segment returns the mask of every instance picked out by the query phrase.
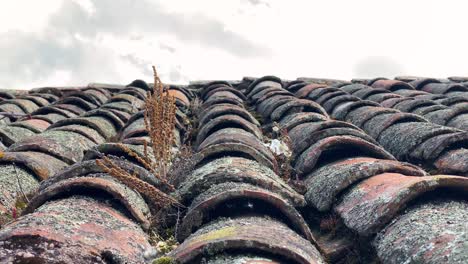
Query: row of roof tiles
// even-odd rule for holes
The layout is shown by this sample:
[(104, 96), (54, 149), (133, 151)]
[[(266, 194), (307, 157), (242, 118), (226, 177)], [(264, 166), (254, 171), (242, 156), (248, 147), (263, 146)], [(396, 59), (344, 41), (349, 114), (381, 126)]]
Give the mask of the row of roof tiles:
[[(394, 148), (379, 136), (373, 136), (357, 127), (364, 127), (358, 118), (372, 119), (381, 115), (394, 115), (396, 111), (380, 111), (379, 107), (373, 104), (364, 104), (338, 89), (296, 82), (286, 87), (296, 93), (297, 98), (283, 88), (281, 80), (274, 77), (266, 77), (257, 80), (250, 85), (247, 94), (265, 120), (278, 123), (281, 129), (287, 129), (292, 142), (293, 157), (292, 162), (298, 177), (304, 179), (305, 189), (305, 196), (308, 206), (321, 212), (335, 212), (347, 228), (361, 237), (374, 239), (371, 243), (375, 248), (378, 258), (385, 263), (400, 263), (410, 261), (421, 263), (461, 263), (467, 259), (466, 248), (463, 244), (467, 232), (456, 232), (463, 229), (466, 204), (467, 177), (439, 175), (430, 176), (421, 168), (412, 164), (396, 161), (392, 153), (400, 154)], [(446, 188), (459, 195), (440, 201), (437, 195), (428, 197), (412, 204), (413, 200), (425, 193), (442, 193)], [(405, 141), (400, 140), (425, 131), (414, 128), (405, 134), (398, 134), (393, 130), (393, 140), (411, 144), (423, 142), (416, 139)], [(422, 208), (430, 208), (436, 216), (429, 218), (416, 218), (421, 212)], [(453, 148), (464, 151), (463, 144), (448, 147), (438, 153), (450, 152)], [(418, 220), (418, 225), (413, 226), (411, 221), (403, 221), (404, 217)], [(452, 225), (446, 225), (443, 221), (447, 218), (452, 218)], [(342, 122), (330, 119), (329, 115), (349, 122)], [(396, 155), (397, 159), (406, 161), (405, 155)], [(410, 236), (400, 232), (413, 229)], [(355, 114), (355, 119), (348, 119), (347, 114)], [(382, 124), (375, 124), (371, 127), (383, 128)], [(392, 128), (400, 124), (395, 123), (386, 127)], [(454, 133), (466, 133), (461, 130)], [(435, 233), (433, 228), (440, 228)], [(379, 147), (378, 142), (385, 143)], [(439, 143), (433, 140), (432, 145)], [(406, 207), (410, 208), (404, 213)]]
[[(361, 128), (397, 158), (403, 161), (408, 161), (420, 165), (434, 173), (449, 173), (461, 175), (467, 175), (468, 171), (468, 153), (465, 147), (468, 139), (468, 135), (464, 128), (468, 120), (466, 112), (468, 105), (466, 101), (460, 101), (456, 106), (446, 107), (440, 107), (432, 100), (423, 104), (416, 99), (404, 97), (385, 92), (380, 89), (359, 84), (339, 84), (329, 87), (322, 85), (303, 83), (292, 84), (289, 89), (299, 97), (308, 99), (322, 105), (327, 112), (334, 118), (351, 123)], [(387, 88), (396, 91), (406, 91), (405, 88), (399, 89), (394, 87), (412, 87), (400, 82), (378, 80), (374, 82), (373, 86), (382, 87), (387, 83)], [(438, 124), (448, 124), (452, 127), (443, 126)], [(459, 94), (456, 98), (465, 98)]]
[[(275, 158), (269, 149), (263, 145), (263, 136), (258, 121), (245, 109), (246, 97), (238, 90), (225, 83), (212, 83), (200, 90), (200, 97), (203, 101), (199, 118), (199, 131), (196, 141), (196, 158), (195, 169), (177, 188), (180, 199), (188, 208), (181, 222), (177, 238), (183, 243), (170, 255), (182, 263), (197, 263), (201, 261), (208, 263), (224, 263), (228, 260), (232, 263), (324, 263), (323, 258), (314, 245), (315, 241), (305, 221), (296, 208), (305, 206), (304, 198), (286, 184), (274, 171), (277, 166)], [(250, 251), (256, 254), (249, 255)]]
[[(29, 203), (24, 216), (6, 227), (0, 233), (2, 262), (14, 261), (18, 263), (32, 261), (46, 262), (101, 263), (143, 263), (151, 254), (148, 235), (144, 232), (148, 228), (152, 212), (145, 199), (135, 187), (130, 187), (110, 176), (97, 166), (95, 160), (103, 155), (112, 155), (115, 163), (133, 173), (153, 186), (160, 187), (159, 181), (125, 151), (125, 147), (129, 148), (139, 155), (143, 156), (143, 141), (149, 141), (143, 122), (143, 112), (139, 111), (149, 86), (142, 82), (133, 82), (129, 88), (121, 89), (98, 108), (84, 113), (80, 117), (67, 119), (59, 125), (52, 127), (37, 135), (33, 141), (29, 138), (15, 143), (24, 147), (19, 150), (15, 147), (6, 151), (2, 160), (2, 166), (16, 166), (24, 171), (22, 176), (29, 178), (36, 183), (26, 192), (34, 190), (36, 194)], [(31, 159), (13, 160), (14, 154), (20, 152), (30, 157), (37, 153), (43, 156), (40, 161)], [(177, 99), (177, 105), (184, 105), (188, 100), (186, 96), (181, 96), (179, 91), (173, 91), (183, 100)], [(41, 174), (41, 166), (62, 172)], [(51, 157), (60, 160), (65, 166), (49, 162)], [(179, 123), (176, 133), (179, 140), (183, 125)], [(15, 178), (14, 173), (5, 173), (4, 177)], [(87, 144), (79, 144), (85, 135)], [(32, 166), (37, 166), (35, 170), (26, 170)], [(120, 141), (123, 145), (108, 141)], [(179, 111), (178, 116), (183, 116), (183, 112)], [(35, 141), (37, 146), (28, 144)], [(55, 130), (60, 127), (69, 129)], [(38, 186), (39, 180), (45, 180)], [(6, 185), (4, 190), (11, 186)]]
[[(284, 83), (274, 76), (257, 79), (246, 78), (241, 82), (217, 82), (192, 84), (193, 90), (173, 86), (170, 92), (178, 98), (177, 147), (181, 146), (185, 131), (185, 112), (195, 91), (203, 103), (200, 108), (199, 125), (195, 143), (194, 170), (179, 177), (174, 196), (187, 207), (178, 226), (177, 238), (182, 244), (168, 256), (182, 263), (315, 263), (348, 261), (349, 249), (362, 253), (352, 240), (328, 239), (318, 226), (330, 215), (336, 215), (345, 227), (345, 236), (367, 242), (378, 259), (385, 263), (399, 263), (407, 261), (463, 263), (468, 257), (464, 247), (467, 179), (459, 176), (431, 175), (420, 167), (403, 161), (424, 165), (432, 173), (448, 171), (464, 175), (464, 131), (435, 124), (414, 113), (403, 113), (348, 94), (347, 82), (333, 81), (333, 88), (314, 84), (324, 82), (317, 79), (305, 79)], [(31, 189), (38, 190), (22, 217), (0, 231), (0, 251), (6, 260), (32, 260), (88, 262), (143, 263), (154, 257), (146, 232), (150, 217), (158, 210), (148, 203), (149, 199), (136, 188), (128, 186), (105, 173), (95, 164), (95, 160), (105, 154), (124, 157), (114, 161), (156, 188), (164, 189), (155, 177), (111, 139), (120, 130), (118, 141), (143, 156), (143, 141), (148, 140), (141, 112), (135, 114), (134, 99), (120, 97), (101, 105), (99, 114), (84, 116), (60, 125), (81, 127), (63, 131), (75, 135), (101, 135), (99, 139), (82, 148), (87, 154), (73, 156), (30, 141), (23, 148), (8, 150), (4, 154), (35, 152), (48, 155), (66, 164), (60, 172), (41, 175), (34, 161), (3, 159), (4, 178), (13, 179), (18, 177), (34, 179)], [(278, 162), (273, 153), (263, 143), (265, 136), (260, 125), (279, 126), (289, 133), (293, 155), (290, 161), (303, 188), (293, 188), (278, 175)], [(411, 125), (412, 140), (404, 140), (405, 134), (395, 138), (411, 150), (400, 149), (390, 140), (381, 140), (381, 134), (401, 124)], [(135, 82), (123, 93), (142, 100), (148, 86), (142, 82)], [(461, 89), (430, 88), (427, 92), (438, 92), (458, 98), (466, 96)], [(429, 141), (426, 147), (437, 150), (436, 154), (415, 155), (413, 149)], [(464, 106), (462, 99), (437, 101), (446, 103), (447, 109)], [(109, 130), (92, 121), (91, 117), (98, 117), (114, 127)], [(53, 132), (56, 125), (52, 123), (51, 127), (35, 136), (40, 138)], [(99, 85), (112, 93), (120, 91), (122, 87)], [(367, 90), (379, 81), (360, 80), (372, 86), (358, 86)], [(68, 143), (51, 136), (60, 149)], [(125, 125), (117, 125), (116, 120), (108, 112), (112, 111)], [(461, 121), (465, 118), (461, 112), (451, 117)], [(401, 89), (387, 88), (391, 97)], [(245, 108), (247, 104), (253, 105), (256, 114)], [(454, 127), (460, 127), (460, 121), (453, 121)], [(365, 126), (375, 119), (376, 126)], [(439, 131), (425, 133), (423, 129)], [(441, 197), (446, 189), (451, 193)], [(46, 180), (38, 187), (37, 181)]]

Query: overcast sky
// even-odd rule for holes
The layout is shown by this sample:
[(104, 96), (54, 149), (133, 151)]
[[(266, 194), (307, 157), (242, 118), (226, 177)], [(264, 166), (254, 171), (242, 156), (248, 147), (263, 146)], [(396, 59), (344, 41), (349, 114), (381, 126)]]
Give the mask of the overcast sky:
[(179, 83), (203, 79), (239, 79), (245, 76), (258, 76), (273, 74), (283, 78), (310, 77), (322, 77), (342, 79), (383, 76), (408, 75), (443, 77), (454, 75), (468, 76), (468, 54), (467, 15), (468, 5), (466, 1), (400, 0), (385, 1), (373, 0), (322, 0), (318, 1), (304, 0), (172, 0), (168, 1), (146, 0), (38, 0), (2, 1), (0, 11), (0, 88), (26, 89), (48, 85), (83, 85), (90, 82), (127, 83), (138, 78), (152, 80), (151, 65), (156, 65), (164, 82)]

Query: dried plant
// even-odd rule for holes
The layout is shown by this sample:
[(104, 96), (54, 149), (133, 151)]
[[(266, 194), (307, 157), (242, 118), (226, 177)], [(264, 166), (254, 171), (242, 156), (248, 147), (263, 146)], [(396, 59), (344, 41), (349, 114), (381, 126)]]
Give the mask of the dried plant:
[[(154, 87), (153, 92), (148, 92), (145, 102), (145, 109), (144, 122), (150, 138), (150, 147), (155, 161), (151, 163), (153, 173), (157, 173), (160, 178), (167, 179), (167, 174), (169, 166), (171, 162), (172, 154), (172, 148), (174, 141), (174, 132), (176, 121), (176, 112), (177, 108), (175, 102), (175, 98), (169, 94), (168, 90), (165, 89), (158, 75), (155, 67), (153, 65), (154, 79)], [(146, 146), (145, 151), (146, 151), (145, 155), (146, 157), (148, 149)]]
[[(164, 88), (154, 66), (153, 65), (154, 77), (154, 88), (152, 92), (148, 92), (145, 101), (144, 124), (149, 137), (149, 142), (144, 141), (143, 150), (143, 155), (136, 152), (124, 144), (117, 144), (127, 155), (135, 160), (154, 175), (159, 181), (162, 188), (160, 189), (138, 178), (138, 175), (130, 172), (120, 167), (110, 158), (106, 156), (96, 160), (97, 165), (101, 167), (104, 171), (121, 182), (143, 195), (149, 203), (153, 213), (149, 233), (152, 244), (156, 247), (158, 252), (165, 254), (176, 247), (177, 244), (173, 236), (168, 235), (164, 235), (165, 231), (163, 227), (162, 222), (169, 218), (168, 213), (172, 210), (177, 208), (177, 214), (175, 230), (177, 230), (180, 208), (185, 207), (165, 192), (176, 190), (170, 180), (169, 175), (174, 175), (173, 171), (182, 171), (181, 164), (187, 164), (183, 161), (188, 152), (183, 149), (176, 158), (177, 166), (171, 166), (172, 161), (174, 155), (172, 151), (175, 139), (174, 133), (176, 122), (176, 114), (177, 108), (175, 102), (175, 98), (169, 94), (168, 90)], [(183, 168), (190, 165), (182, 165)]]
[[(145, 102), (144, 123), (150, 139), (149, 146), (145, 140), (144, 145), (144, 157), (140, 156), (124, 144), (119, 144), (120, 148), (130, 156), (136, 160), (160, 180), (161, 184), (165, 186), (169, 191), (174, 191), (174, 187), (167, 181), (167, 176), (172, 157), (172, 148), (174, 141), (174, 132), (176, 120), (176, 109), (175, 98), (169, 94), (167, 89), (165, 89), (158, 75), (155, 67), (153, 65), (154, 77), (154, 88), (152, 92), (148, 92)], [(101, 159), (95, 161), (103, 170), (123, 183), (141, 193), (150, 200), (151, 203), (159, 206), (160, 208), (172, 205), (182, 206), (173, 198), (157, 188), (133, 175), (120, 167), (116, 164), (108, 157), (105, 156)]]
[(168, 188), (171, 192), (175, 190), (173, 186), (173, 185), (168, 182), (167, 177), (162, 177), (162, 175), (158, 173), (157, 172), (153, 161), (149, 156), (148, 150), (147, 147), (147, 143), (145, 140), (144, 145), (144, 157), (142, 157), (125, 145), (120, 143), (118, 144), (121, 149), (127, 154), (141, 164), (154, 175), (159, 179), (161, 184)]
[(104, 157), (96, 160), (97, 165), (103, 169), (107, 173), (120, 181), (131, 188), (137, 191), (149, 199), (150, 203), (159, 207), (165, 207), (169, 205), (173, 205), (182, 206), (179, 202), (170, 196), (163, 192), (158, 189), (152, 185), (138, 178), (136, 174), (133, 175), (121, 168), (116, 164), (108, 157)]

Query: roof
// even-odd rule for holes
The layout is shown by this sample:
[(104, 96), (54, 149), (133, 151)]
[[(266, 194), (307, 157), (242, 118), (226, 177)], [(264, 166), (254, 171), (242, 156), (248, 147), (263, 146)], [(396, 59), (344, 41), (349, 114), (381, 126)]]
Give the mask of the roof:
[[(392, 80), (384, 78), (345, 80), (300, 77), (296, 80), (283, 80), (273, 75), (260, 78), (247, 77), (237, 81), (195, 81), (185, 86), (169, 85), (170, 93), (176, 97), (177, 113), (175, 132), (174, 153), (182, 153), (189, 148), (188, 154), (175, 156), (173, 167), (175, 191), (170, 190), (135, 156), (144, 157), (149, 136), (144, 120), (144, 101), (152, 85), (140, 80), (124, 85), (92, 83), (84, 87), (43, 87), (24, 92), (11, 90), (0, 92), (1, 135), (0, 180), (0, 213), (15, 218), (0, 229), (0, 262), (37, 263), (152, 263), (164, 263), (169, 260), (184, 263), (467, 263), (468, 255), (466, 220), (468, 216), (468, 78), (454, 77), (443, 79), (402, 76)], [(157, 208), (141, 188), (113, 177), (95, 162), (105, 155), (112, 155), (116, 164), (153, 188), (169, 194), (180, 203), (181, 207)], [(157, 219), (160, 229), (169, 230), (180, 244), (165, 255), (152, 241), (151, 227)], [(21, 216), (15, 215), (19, 197), (32, 193)]]

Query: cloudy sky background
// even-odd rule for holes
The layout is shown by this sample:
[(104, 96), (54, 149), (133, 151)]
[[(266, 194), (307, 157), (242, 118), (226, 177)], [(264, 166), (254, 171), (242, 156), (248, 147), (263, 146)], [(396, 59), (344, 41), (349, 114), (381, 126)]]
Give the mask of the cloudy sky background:
[(165, 83), (186, 83), (190, 80), (211, 79), (239, 79), (245, 76), (258, 76), (272, 74), (291, 79), (304, 76), (346, 79), (365, 77), (408, 75), (443, 77), (454, 75), (468, 76), (468, 44), (466, 12), (468, 5), (464, 0), (435, 1), (431, 0), (394, 1), (366, 0), (349, 1), (345, 0), (312, 1), (308, 0), (172, 0), (168, 1), (146, 0), (16, 0), (2, 1), (0, 12), (0, 88), (26, 89), (48, 85), (83, 85), (90, 82), (127, 83), (137, 78), (152, 80), (151, 65), (156, 64)]

